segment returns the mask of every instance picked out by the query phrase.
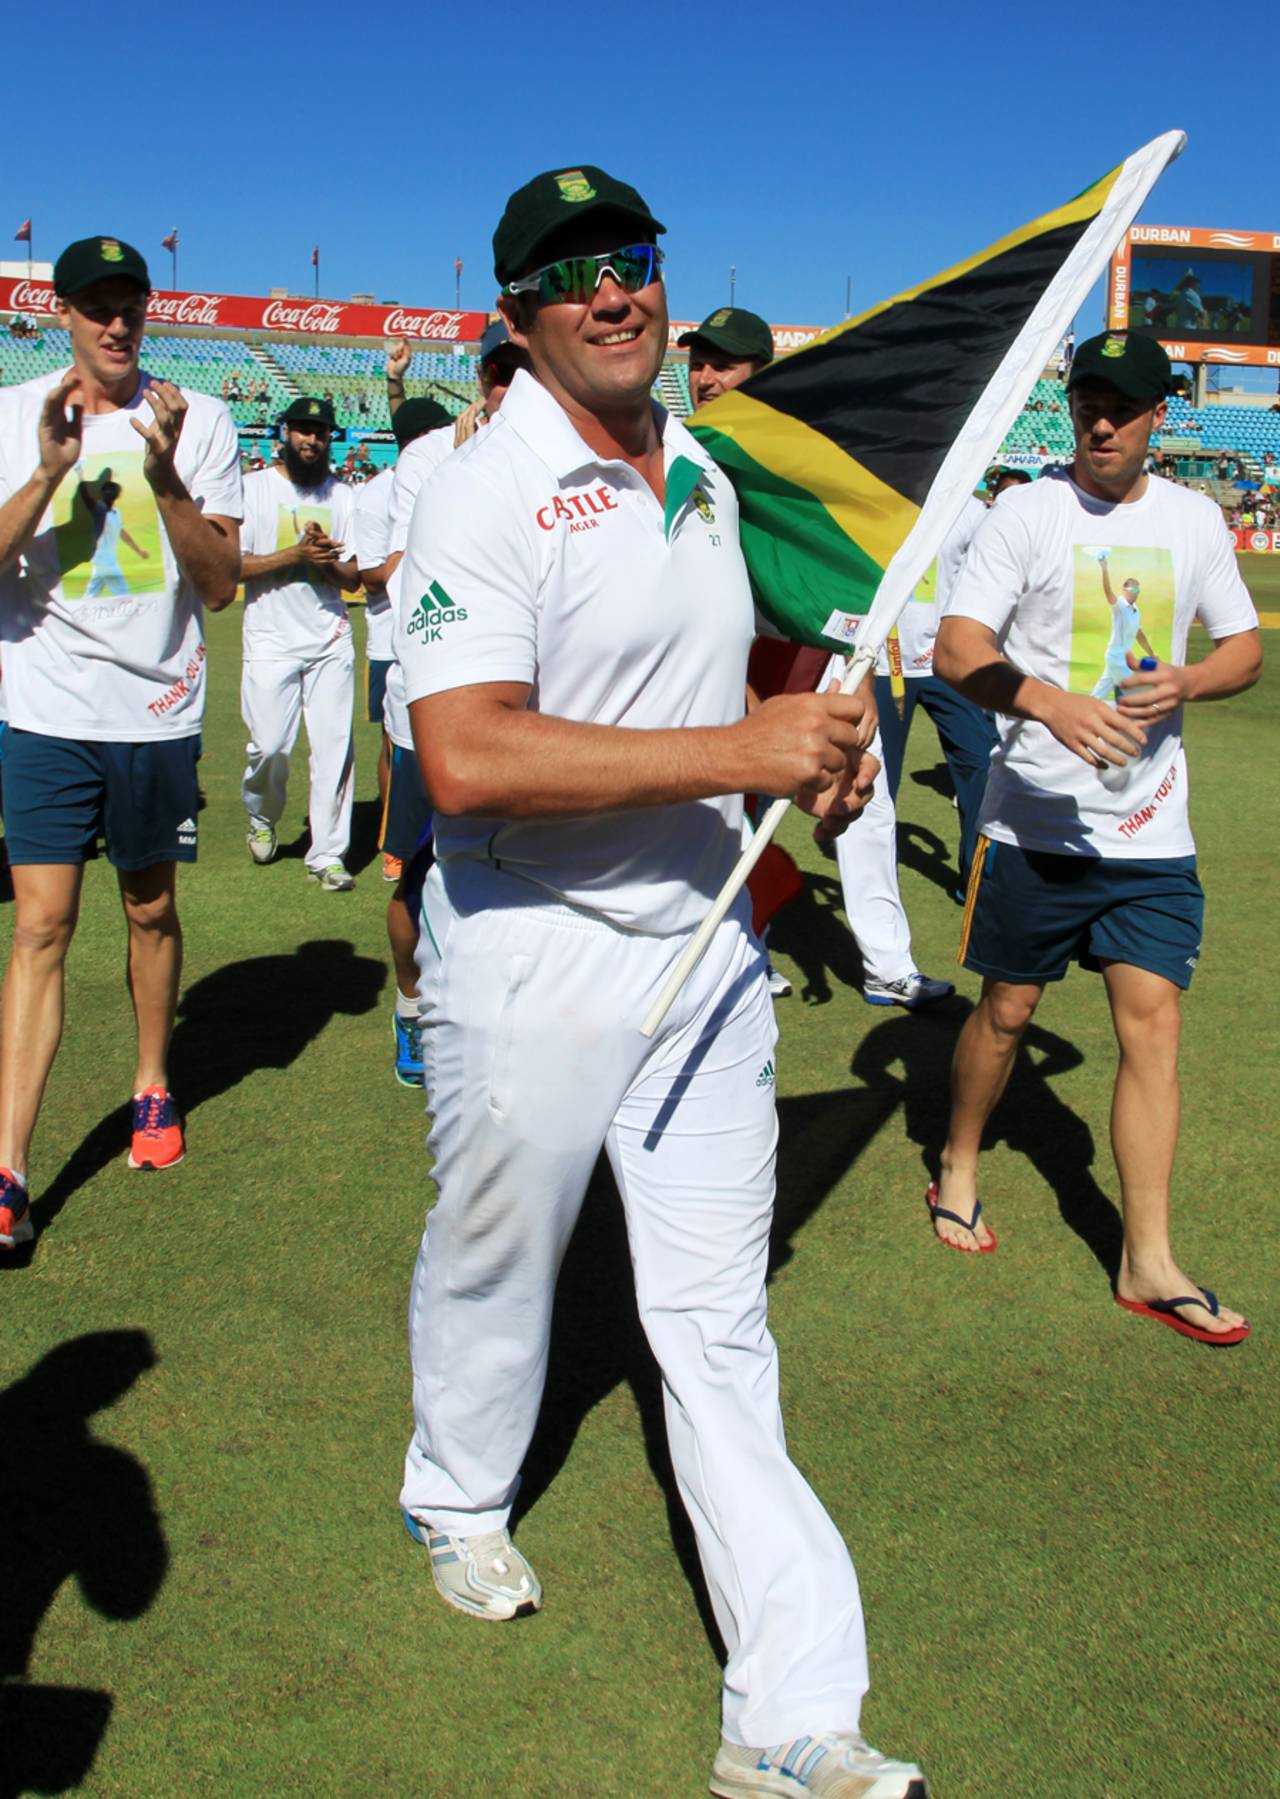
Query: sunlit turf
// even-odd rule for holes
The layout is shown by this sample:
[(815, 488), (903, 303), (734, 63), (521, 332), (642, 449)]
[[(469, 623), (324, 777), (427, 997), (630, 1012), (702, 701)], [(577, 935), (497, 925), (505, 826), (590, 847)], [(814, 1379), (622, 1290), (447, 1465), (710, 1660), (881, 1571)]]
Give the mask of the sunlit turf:
[[(210, 621), (212, 680), (199, 865), (181, 883), (188, 963), (172, 1073), (189, 1118), (189, 1159), (164, 1176), (130, 1174), (121, 1115), (133, 1054), (114, 878), (95, 864), (69, 969), (67, 1028), (34, 1150), (39, 1242), (0, 1276), (10, 1386), (0, 1398), (0, 1515), (6, 1523), (0, 1669), (51, 1691), (0, 1695), (0, 1792), (64, 1790), (89, 1763), (82, 1790), (102, 1796), (344, 1794), (425, 1799), (684, 1799), (703, 1792), (717, 1733), (718, 1669), (661, 1444), (656, 1379), (635, 1325), (624, 1239), (608, 1185), (594, 1188), (564, 1273), (546, 1412), (521, 1500), (520, 1538), (546, 1583), (547, 1609), (528, 1623), (488, 1630), (441, 1607), (395, 1509), (409, 1407), (403, 1308), (429, 1187), (420, 1100), (394, 1083), (382, 884), (373, 854), (373, 731), (359, 730), (358, 890), (329, 895), (304, 881), (305, 750), (299, 749), (281, 860), (261, 870), (244, 853), (236, 615)], [(944, 1125), (949, 1047), (977, 983), (959, 970), (956, 1002), (919, 1018), (866, 1008), (833, 874), (794, 815), (783, 832), (807, 872), (807, 893), (777, 924), (771, 947), (797, 988), (779, 1007), (780, 1187), (772, 1300), (792, 1451), (849, 1537), (864, 1589), (875, 1681), (864, 1721), (873, 1742), (925, 1762), (940, 1799), (1140, 1799), (1275, 1791), (1275, 1213), (1270, 1132), (1276, 1061), (1276, 689), (1189, 717), (1193, 810), (1210, 907), (1204, 958), (1185, 1010), (1185, 1116), (1176, 1186), (1175, 1242), (1185, 1266), (1255, 1321), (1244, 1348), (1213, 1353), (1123, 1313), (1109, 1298), (1118, 1191), (1105, 1128), (1114, 1052), (1100, 983), (1079, 973), (1048, 997), (994, 1131), (982, 1189), (1001, 1252), (970, 1260), (934, 1244), (922, 1197)], [(905, 892), (922, 969), (954, 968), (954, 811), (936, 781), (937, 741), (920, 718), (901, 798)]]

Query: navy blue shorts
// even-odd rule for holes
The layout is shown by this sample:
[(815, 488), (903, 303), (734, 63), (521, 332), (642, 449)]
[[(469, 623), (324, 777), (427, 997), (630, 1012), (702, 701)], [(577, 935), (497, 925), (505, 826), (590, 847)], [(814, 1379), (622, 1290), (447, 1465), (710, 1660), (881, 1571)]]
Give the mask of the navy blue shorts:
[(432, 810), (422, 780), (415, 752), (393, 744), (391, 767), (380, 847), (383, 852), (406, 862), (413, 857), (423, 837), (431, 831)]
[(368, 722), (381, 726), (384, 718), (384, 704), (388, 671), (392, 664), (390, 660), (368, 659), (366, 663), (366, 711)]
[(134, 743), (72, 740), (10, 727), (4, 737), (3, 812), (10, 864), (77, 865), (93, 857), (98, 837), (104, 838), (107, 857), (117, 869), (136, 870), (171, 861), (194, 863), (197, 852), (199, 736)]
[(971, 971), (1008, 983), (1038, 985), (1063, 979), (1072, 960), (1096, 971), (1103, 961), (1115, 961), (1154, 972), (1183, 989), (1188, 988), (1200, 953), (1205, 901), (1194, 858), (1126, 860), (1030, 851), (980, 835), (970, 878), (958, 960)]

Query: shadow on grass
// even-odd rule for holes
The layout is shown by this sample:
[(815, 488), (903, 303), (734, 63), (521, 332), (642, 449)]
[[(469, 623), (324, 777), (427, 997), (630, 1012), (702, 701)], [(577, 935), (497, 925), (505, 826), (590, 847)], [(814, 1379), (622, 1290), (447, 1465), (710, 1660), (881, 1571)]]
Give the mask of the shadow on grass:
[(928, 828), (914, 823), (899, 821), (897, 828), (897, 843), (899, 866), (918, 873), (938, 887), (949, 900), (956, 900), (960, 880), (956, 861), (943, 840)]
[[(660, 1379), (639, 1322), (623, 1217), (607, 1162), (599, 1160), (559, 1278), (543, 1406), (525, 1467), (514, 1519), (526, 1515), (557, 1479), (585, 1417), (622, 1381), (631, 1388), (640, 1417), (649, 1465), (664, 1494), (671, 1538), (714, 1652), (724, 1655), (698, 1562), (694, 1537), (676, 1487), (665, 1438)], [(902, 1204), (919, 1208), (920, 1229), (928, 1230), (921, 1197), (947, 1133), (949, 1069), (957, 1031), (971, 1006), (961, 998), (919, 1014), (900, 1012), (867, 1031), (852, 1060), (857, 1085), (779, 1100), (778, 1195), (771, 1241), (770, 1275), (790, 1261), (796, 1236), (897, 1110), (903, 1108), (906, 1134), (922, 1151), (920, 1172), (902, 1168)], [(1027, 1158), (1056, 1194), (1062, 1219), (1084, 1240), (1110, 1279), (1114, 1279), (1121, 1239), (1119, 1215), (1093, 1176), (1094, 1144), (1090, 1128), (1055, 1095), (1050, 1081), (1083, 1061), (1074, 1045), (1033, 1023), (1026, 1034), (1013, 1077), (990, 1132)], [(830, 921), (847, 938), (842, 919)]]
[[(357, 875), (370, 865), (376, 854), (381, 822), (381, 802), (375, 798), (354, 801), (352, 812), (351, 836), (345, 863), (350, 873)], [(309, 819), (305, 819), (297, 836), (287, 843), (279, 842), (274, 861), (304, 859), (311, 845), (311, 839)]]
[[(292, 955), (272, 955), (228, 963), (189, 987), (181, 996), (169, 1060), (170, 1081), (184, 1117), (264, 1069), (289, 1067), (337, 1014), (360, 1015), (372, 1010), (388, 977), (383, 962), (356, 955), (351, 941), (331, 939), (302, 943)], [(42, 1233), (72, 1197), (129, 1146), (130, 1108), (128, 1102), (110, 1112), (87, 1134), (31, 1209), (37, 1238), (0, 1259), (0, 1271), (27, 1266)]]
[(861, 988), (862, 962), (843, 913), (843, 895), (832, 852), (830, 873), (803, 871), (803, 891), (777, 914), (769, 929), (769, 948), (790, 957), (800, 971), (800, 997), (809, 1004), (823, 1005), (835, 998), (835, 987)]
[(61, 1793), (81, 1785), (91, 1768), (113, 1710), (113, 1697), (103, 1690), (31, 1686), (26, 1679), (39, 1626), (66, 1580), (76, 1580), (87, 1603), (108, 1620), (135, 1620), (147, 1611), (167, 1575), (168, 1549), (145, 1469), (131, 1454), (95, 1439), (88, 1423), (93, 1414), (116, 1403), (157, 1360), (148, 1335), (138, 1329), (88, 1334), (61, 1345), (0, 1395), (0, 1512), (5, 1528), (4, 1600), (0, 1610), (0, 1799), (30, 1792)]
[[(1051, 1083), (1054, 1077), (1079, 1067), (1085, 1058), (1075, 1045), (1033, 1021), (1025, 1033), (1009, 1085), (987, 1128), (984, 1149), (1002, 1139), (1013, 1152), (1024, 1156), (1055, 1195), (1062, 1220), (1083, 1240), (1113, 1284), (1118, 1271), (1122, 1240), (1121, 1215), (1095, 1178), (1095, 1142), (1089, 1125), (1058, 1097)], [(899, 1013), (868, 1033), (853, 1056), (852, 1071), (868, 1093), (878, 1096), (883, 1117), (902, 1104), (906, 1136), (922, 1150), (917, 1181), (921, 1192), (936, 1172), (948, 1125), (950, 1065), (957, 1027), (972, 1009), (969, 1001), (959, 997), (921, 1014)]]

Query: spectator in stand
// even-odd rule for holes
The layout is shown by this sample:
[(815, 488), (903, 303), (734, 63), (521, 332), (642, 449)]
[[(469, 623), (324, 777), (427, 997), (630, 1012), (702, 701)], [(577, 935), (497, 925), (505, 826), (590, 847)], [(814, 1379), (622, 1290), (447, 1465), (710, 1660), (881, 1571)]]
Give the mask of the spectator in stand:
[(357, 409), (359, 414), (363, 417), (367, 416), (370, 410), (368, 394), (362, 389), (358, 392), (357, 399)]

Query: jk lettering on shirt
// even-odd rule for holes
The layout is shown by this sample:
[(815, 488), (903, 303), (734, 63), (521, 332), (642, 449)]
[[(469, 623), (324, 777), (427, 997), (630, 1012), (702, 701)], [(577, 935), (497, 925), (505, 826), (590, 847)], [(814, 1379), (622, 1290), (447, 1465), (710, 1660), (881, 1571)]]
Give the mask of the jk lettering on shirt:
[[(738, 543), (737, 502), (730, 483), (683, 426), (658, 409), (666, 477), (665, 506), (630, 465), (600, 457), (584, 443), (561, 408), (529, 374), (520, 371), (492, 425), (453, 454), (422, 488), (413, 511), (401, 575), (396, 632), (408, 703), (460, 686), (509, 681), (529, 688), (529, 709), (568, 719), (642, 729), (729, 724), (742, 716), (755, 609)], [(740, 848), (741, 799), (732, 797), (595, 817), (529, 821), (438, 818), (437, 854), (488, 859), (628, 928), (664, 935), (696, 926)]]

